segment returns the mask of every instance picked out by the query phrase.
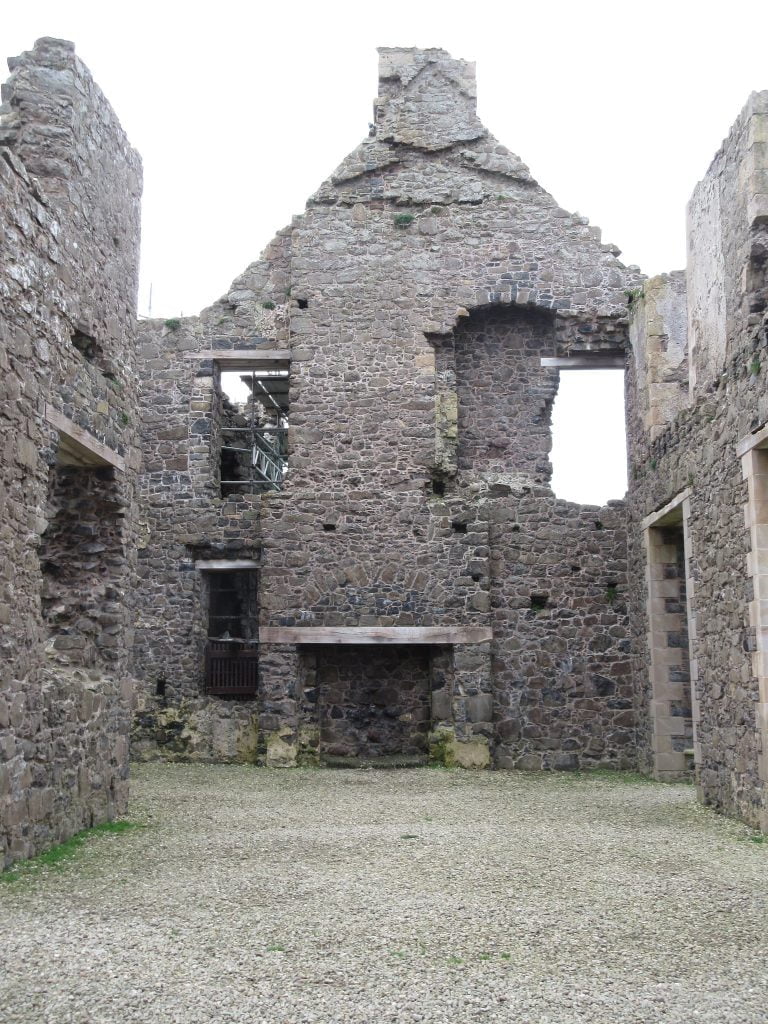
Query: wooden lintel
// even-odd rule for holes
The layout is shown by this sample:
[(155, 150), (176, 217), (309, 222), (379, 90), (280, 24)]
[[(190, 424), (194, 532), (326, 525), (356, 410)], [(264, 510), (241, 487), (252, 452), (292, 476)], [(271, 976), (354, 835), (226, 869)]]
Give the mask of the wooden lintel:
[(583, 355), (560, 358), (556, 357), (541, 357), (541, 367), (554, 368), (560, 370), (585, 370), (608, 369), (624, 369), (626, 365), (626, 356), (622, 353), (610, 355), (605, 354)]
[(102, 466), (111, 466), (122, 472), (126, 471), (124, 458), (60, 412), (48, 403), (45, 404), (45, 420), (59, 432), (59, 460), (61, 464), (83, 467)]
[(405, 627), (260, 627), (259, 639), (261, 643), (304, 645), (308, 644), (393, 645), (442, 645), (483, 643), (492, 639), (492, 629), (488, 627), (454, 626)]
[(250, 559), (243, 559), (227, 560), (221, 559), (215, 560), (196, 560), (194, 563), (195, 568), (202, 571), (228, 571), (248, 569), (256, 569), (260, 566), (257, 561)]
[(184, 353), (184, 358), (191, 360), (213, 360), (220, 363), (256, 363), (260, 364), (272, 362), (286, 362), (291, 360), (291, 351), (284, 349), (252, 349), (232, 350), (227, 349), (223, 350), (209, 350)]

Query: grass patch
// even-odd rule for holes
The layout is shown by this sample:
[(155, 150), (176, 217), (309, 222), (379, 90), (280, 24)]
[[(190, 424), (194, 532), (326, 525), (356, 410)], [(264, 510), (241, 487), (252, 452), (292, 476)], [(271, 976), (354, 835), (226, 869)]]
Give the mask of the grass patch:
[(0, 883), (12, 883), (25, 878), (33, 877), (46, 870), (60, 870), (73, 861), (78, 851), (91, 839), (99, 836), (120, 834), (134, 829), (146, 827), (135, 822), (120, 820), (109, 822), (81, 831), (62, 843), (56, 845), (35, 857), (14, 864), (5, 871), (0, 872)]

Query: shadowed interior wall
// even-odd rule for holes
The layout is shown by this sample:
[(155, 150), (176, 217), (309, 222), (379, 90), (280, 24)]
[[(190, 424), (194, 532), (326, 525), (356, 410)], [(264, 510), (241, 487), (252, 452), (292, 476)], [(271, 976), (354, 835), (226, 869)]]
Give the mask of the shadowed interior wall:
[(112, 469), (85, 469), (55, 465), (50, 470), (46, 516), (48, 524), (41, 541), (40, 560), (43, 576), (42, 611), (56, 650), (66, 656), (71, 663), (86, 666), (117, 662), (119, 640), (125, 618), (120, 587), (121, 569), (124, 563), (124, 509)]
[(551, 411), (557, 389), (557, 372), (542, 368), (540, 359), (554, 352), (554, 326), (552, 317), (536, 310), (518, 309), (488, 311), (465, 318), (455, 332), (455, 358), (458, 401), (458, 470), (480, 475), (521, 476), (538, 484), (550, 481)]
[(316, 647), (318, 692), (320, 709), (320, 755), (372, 757), (400, 754), (426, 753), (430, 719), (430, 652), (428, 646), (372, 648), (367, 646)]

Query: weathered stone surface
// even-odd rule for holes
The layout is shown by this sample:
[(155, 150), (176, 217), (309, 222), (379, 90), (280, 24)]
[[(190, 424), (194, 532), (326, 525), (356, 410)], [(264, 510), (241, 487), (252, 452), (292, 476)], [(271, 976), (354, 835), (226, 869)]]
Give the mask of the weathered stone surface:
[[(259, 719), (258, 760), (423, 752), (429, 728), (449, 727), (467, 762), (518, 761), (535, 751), (546, 768), (562, 755), (581, 764), (629, 765), (634, 756), (627, 646), (625, 541), (622, 507), (596, 510), (556, 501), (549, 489), (550, 414), (558, 372), (541, 367), (541, 356), (623, 350), (626, 340), (626, 292), (640, 283), (581, 216), (570, 214), (532, 180), (522, 162), (490, 136), (475, 115), (474, 68), (438, 50), (382, 50), (375, 128), (219, 303), (172, 328), (157, 321), (139, 325), (144, 362), (142, 511), (146, 524), (139, 560), (137, 667), (146, 681), (137, 722), (136, 750), (183, 757), (215, 756), (206, 722), (235, 715), (231, 701), (203, 694), (207, 580), (193, 565), (201, 557), (257, 560), (260, 626), (481, 626), (493, 629), (492, 643), (384, 652), (361, 648), (338, 652), (261, 645), (259, 693), (239, 703), (242, 729)], [(288, 472), (281, 492), (221, 496), (217, 450), (223, 424), (219, 365), (206, 352), (287, 349), (291, 352)], [(167, 744), (159, 718), (165, 706), (182, 708), (195, 742)], [(546, 610), (532, 610), (531, 601), (548, 594)]]
[[(768, 282), (765, 275), (764, 221), (751, 201), (768, 171), (764, 141), (768, 115), (768, 92), (753, 94), (694, 194), (688, 209), (687, 321), (680, 330), (680, 312), (684, 310), (679, 273), (648, 282), (636, 303), (632, 332), (635, 354), (627, 384), (630, 461), (629, 520), (631, 605), (633, 626), (633, 674), (637, 705), (638, 752), (642, 767), (662, 772), (678, 746), (690, 742), (701, 799), (756, 826), (768, 829), (768, 771), (761, 766), (768, 744), (764, 707), (768, 694), (762, 668), (763, 630), (759, 560), (765, 505), (750, 500), (744, 468), (735, 448), (768, 421), (768, 394), (763, 379), (768, 363)], [(668, 645), (690, 647), (692, 737), (675, 728), (673, 736), (657, 705), (671, 697), (648, 669), (656, 619), (681, 611), (680, 594), (669, 590), (660, 610), (649, 604), (643, 520), (681, 495), (686, 495), (685, 539), (688, 568), (687, 610), (690, 638), (678, 627), (667, 635)], [(676, 588), (682, 571), (670, 564), (664, 584)]]
[[(683, 772), (692, 756), (702, 799), (768, 830), (768, 674), (765, 670), (768, 579), (768, 398), (760, 380), (768, 361), (768, 93), (754, 94), (689, 204), (689, 269), (645, 282), (583, 217), (560, 208), (515, 157), (476, 118), (474, 67), (439, 50), (383, 49), (372, 131), (220, 300), (197, 317), (140, 323), (135, 347), (136, 255), (140, 167), (112, 113), (68, 43), (45, 39), (13, 62), (0, 124), (3, 237), (0, 408), (8, 439), (0, 451), (0, 542), (0, 792), (6, 862), (125, 807), (128, 710), (134, 669), (142, 681), (134, 716), (134, 756), (253, 761), (275, 766), (430, 754), (445, 764), (530, 770), (639, 766), (662, 776)], [(629, 500), (598, 508), (559, 501), (550, 491), (550, 418), (559, 372), (540, 361), (626, 355), (631, 478)], [(261, 491), (241, 487), (255, 456), (247, 432), (269, 407), (223, 401), (221, 374), (259, 365), (265, 372), (287, 367), (288, 427), (270, 410), (289, 467)], [(345, 647), (278, 642), (297, 635), (259, 629), (374, 627), (474, 629), (481, 642)], [(45, 417), (46, 404), (121, 457), (127, 471), (80, 465)], [(244, 644), (258, 673), (245, 690), (204, 692), (210, 636), (230, 669)], [(242, 451), (220, 458), (221, 441), (241, 432)], [(214, 580), (228, 568), (244, 573), (219, 592)], [(143, 383), (137, 416), (136, 369)]]
[[(27, 855), (126, 809), (131, 685), (128, 653), (132, 644), (130, 579), (135, 545), (136, 393), (134, 354), (141, 168), (112, 111), (67, 41), (44, 39), (10, 63), (13, 73), (4, 87), (0, 125), (0, 211), (3, 258), (0, 262), (0, 431), (5, 440), (0, 447), (0, 799), (0, 865)], [(58, 433), (44, 417), (47, 403), (127, 461), (129, 471), (63, 465)]]

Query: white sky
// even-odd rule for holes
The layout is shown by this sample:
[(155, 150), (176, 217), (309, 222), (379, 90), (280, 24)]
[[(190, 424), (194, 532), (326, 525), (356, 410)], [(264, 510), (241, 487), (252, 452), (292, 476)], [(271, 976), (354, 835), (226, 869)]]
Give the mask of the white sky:
[[(377, 45), (440, 46), (477, 64), (479, 114), (491, 131), (529, 165), (534, 176), (565, 207), (588, 216), (623, 252), (622, 259), (650, 274), (683, 267), (685, 258), (685, 203), (752, 89), (768, 88), (768, 2), (755, 0), (626, 3), (619, 0), (553, 0), (543, 3), (390, 0), (384, 5), (333, 0), (282, 3), (104, 2), (34, 0), (27, 8), (9, 2), (0, 22), (0, 55), (16, 55), (44, 34), (70, 38), (113, 105), (145, 164), (141, 312), (147, 313), (151, 282), (153, 316), (191, 315), (218, 298), (349, 151), (366, 135), (377, 85)], [(592, 423), (584, 407), (601, 405), (599, 398), (583, 403), (577, 417), (594, 441), (607, 433), (604, 414)], [(593, 501), (623, 493), (624, 484), (615, 479)], [(556, 493), (575, 499), (564, 483)]]

